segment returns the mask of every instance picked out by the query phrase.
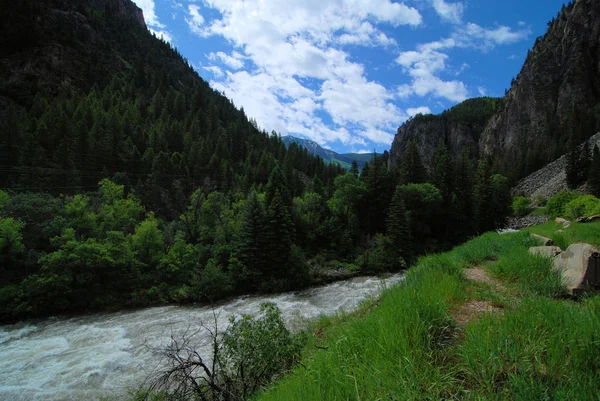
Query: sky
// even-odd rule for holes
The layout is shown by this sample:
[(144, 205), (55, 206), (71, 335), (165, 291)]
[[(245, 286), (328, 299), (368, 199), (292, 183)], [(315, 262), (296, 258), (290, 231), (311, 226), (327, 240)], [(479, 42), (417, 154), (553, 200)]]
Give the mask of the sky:
[(314, 140), (322, 146), (340, 153), (389, 150), (398, 126), (417, 113), (439, 113), (468, 98), (484, 96), (501, 97), (519, 71), (536, 38), (546, 32), (547, 24), (561, 9), (564, 0), (267, 0), (133, 0), (143, 11), (149, 29), (172, 44), (210, 85), (225, 95), (257, 122), (261, 129)]

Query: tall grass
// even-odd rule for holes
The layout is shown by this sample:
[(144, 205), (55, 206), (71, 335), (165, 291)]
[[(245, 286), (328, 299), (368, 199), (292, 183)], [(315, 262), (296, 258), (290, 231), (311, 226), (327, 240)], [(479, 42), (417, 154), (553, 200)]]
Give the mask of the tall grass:
[[(600, 297), (594, 297), (580, 303), (554, 299), (565, 294), (559, 276), (552, 271), (550, 259), (528, 254), (528, 247), (539, 244), (527, 232), (505, 235), (487, 233), (447, 253), (422, 257), (402, 283), (384, 292), (377, 306), (371, 305), (371, 312), (365, 316), (357, 313), (337, 321), (327, 319), (324, 334), (316, 340), (318, 347), (308, 350), (301, 365), (271, 388), (258, 395), (256, 400), (432, 400), (449, 399), (496, 400), (600, 400)], [(504, 314), (490, 315), (461, 329), (456, 326), (449, 312), (471, 297), (482, 293), (470, 291), (462, 273), (463, 268), (482, 264), (487, 266), (491, 273), (511, 288), (519, 289), (501, 296), (519, 297), (508, 303)]]
[(598, 400), (600, 396), (600, 298), (596, 297), (579, 304), (532, 296), (520, 303), (515, 311), (507, 314), (502, 318), (490, 316), (467, 327), (465, 342), (459, 346), (460, 366), (465, 376), (464, 387), (484, 399), (495, 400)]

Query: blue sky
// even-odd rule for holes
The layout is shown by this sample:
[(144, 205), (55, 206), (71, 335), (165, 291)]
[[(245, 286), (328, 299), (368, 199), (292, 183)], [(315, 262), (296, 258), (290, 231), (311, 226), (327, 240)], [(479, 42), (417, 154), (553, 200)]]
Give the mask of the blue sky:
[(211, 86), (222, 92), (266, 130), (312, 139), (325, 147), (342, 153), (388, 150), (398, 126), (416, 113), (438, 113), (467, 98), (483, 96), (503, 96), (511, 81), (518, 73), (536, 37), (545, 34), (546, 23), (560, 11), (563, 0), (403, 0), (132, 0), (143, 9), (148, 28), (173, 44)]

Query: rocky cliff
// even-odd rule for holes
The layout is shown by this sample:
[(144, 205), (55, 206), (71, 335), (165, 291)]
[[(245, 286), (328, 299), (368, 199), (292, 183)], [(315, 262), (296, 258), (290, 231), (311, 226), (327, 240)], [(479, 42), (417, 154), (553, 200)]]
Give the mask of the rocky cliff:
[[(570, 127), (574, 122), (565, 124), (573, 111), (578, 110), (590, 117), (591, 112), (600, 101), (600, 3), (596, 0), (579, 0), (563, 8), (557, 19), (550, 23), (549, 29), (545, 36), (538, 39), (529, 54), (523, 67), (504, 100), (504, 108), (492, 118), (482, 134), (479, 146), (482, 155), (502, 158), (505, 165), (520, 167), (523, 172), (530, 172), (534, 167), (545, 164), (564, 153)], [(585, 132), (583, 136), (588, 137), (595, 132), (594, 127)]]
[(400, 128), (392, 145), (391, 158), (396, 161), (400, 158), (409, 139), (416, 138), (420, 146), (421, 154), (426, 162), (430, 159), (433, 148), (439, 139), (445, 140), (451, 152), (455, 155), (465, 147), (472, 149), (481, 156), (490, 157), (508, 175), (515, 179), (520, 178), (555, 159), (566, 152), (567, 143), (577, 127), (575, 140), (579, 142), (591, 136), (600, 128), (600, 28), (600, 2), (596, 0), (578, 0), (562, 8), (557, 18), (550, 22), (548, 31), (543, 37), (539, 37), (499, 108), (492, 114), (482, 113), (479, 117), (488, 117), (483, 125), (464, 129), (465, 121), (449, 122), (438, 116), (427, 116), (409, 121)]
[(409, 141), (416, 140), (419, 146), (419, 150), (424, 163), (429, 167), (435, 148), (439, 141), (445, 141), (451, 154), (458, 155), (464, 150), (472, 154), (477, 153), (479, 140), (481, 134), (491, 116), (501, 108), (503, 100), (494, 98), (475, 98), (466, 101), (446, 111), (440, 115), (418, 115), (408, 121), (399, 128), (392, 145), (390, 156), (390, 165), (397, 163), (406, 148)]
[(127, 61), (118, 54), (125, 54), (120, 36), (135, 29), (145, 32), (146, 28), (142, 10), (129, 0), (83, 0), (79, 1), (55, 0), (17, 0), (3, 5), (0, 27), (0, 111), (12, 104), (29, 105), (36, 93), (53, 93), (65, 88), (82, 88), (92, 82), (105, 83), (100, 81), (111, 77), (114, 72), (120, 70)]

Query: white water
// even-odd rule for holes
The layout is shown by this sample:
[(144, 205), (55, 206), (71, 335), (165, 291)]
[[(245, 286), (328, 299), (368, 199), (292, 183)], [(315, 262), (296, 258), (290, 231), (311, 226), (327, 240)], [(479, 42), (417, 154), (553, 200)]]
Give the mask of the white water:
[[(213, 320), (212, 309), (206, 306), (188, 307), (169, 306), (144, 309), (139, 311), (92, 315), (65, 319), (50, 319), (37, 323), (24, 323), (0, 327), (0, 400), (95, 400), (107, 395), (124, 398), (128, 391), (137, 389), (152, 372), (160, 366), (160, 355), (157, 350), (169, 343), (169, 336), (189, 330), (196, 331), (202, 322), (209, 325)], [(376, 295), (383, 287), (400, 281), (403, 275), (396, 275), (384, 280), (371, 277), (357, 278), (299, 292), (275, 295), (237, 298), (215, 306), (220, 329), (226, 327), (229, 316), (243, 314), (254, 315), (258, 312), (260, 304), (267, 301), (277, 304), (289, 326), (300, 327), (304, 321), (323, 315), (332, 315), (339, 311), (350, 311), (369, 296)], [(206, 349), (208, 337), (201, 331), (195, 338), (200, 349)]]

